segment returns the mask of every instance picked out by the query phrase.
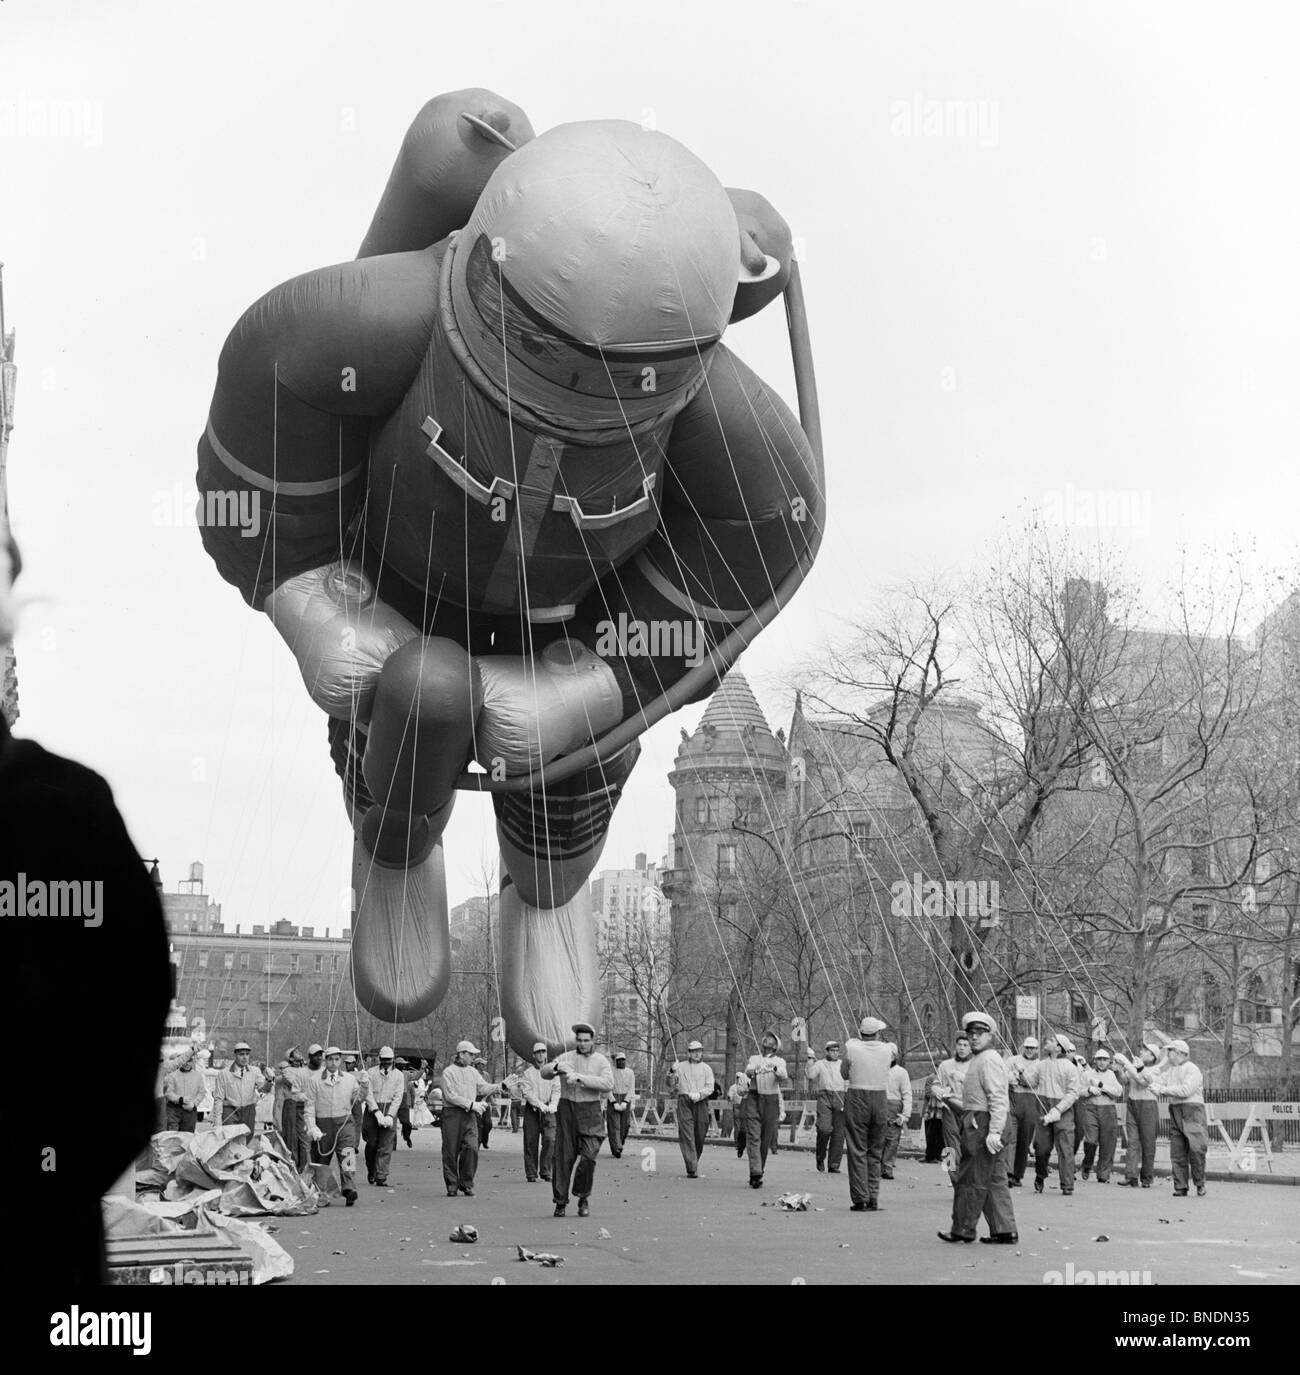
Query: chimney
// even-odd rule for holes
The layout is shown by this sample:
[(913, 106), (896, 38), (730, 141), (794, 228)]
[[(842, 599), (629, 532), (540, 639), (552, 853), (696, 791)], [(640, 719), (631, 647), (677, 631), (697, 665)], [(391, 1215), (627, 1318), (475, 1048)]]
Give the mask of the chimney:
[(646, 871), (647, 855), (643, 852), (638, 852), (635, 858), (635, 868), (639, 871)]

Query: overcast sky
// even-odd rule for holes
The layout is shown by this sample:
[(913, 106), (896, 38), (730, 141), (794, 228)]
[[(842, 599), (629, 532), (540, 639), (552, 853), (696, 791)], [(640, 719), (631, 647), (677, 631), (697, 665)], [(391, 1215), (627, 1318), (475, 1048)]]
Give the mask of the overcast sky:
[[(319, 712), (278, 634), (218, 577), (190, 526), (195, 458), (223, 338), (248, 303), (288, 276), (354, 256), (409, 120), (432, 94), (482, 84), (524, 106), (538, 132), (571, 119), (647, 118), (701, 155), (726, 184), (761, 190), (789, 220), (800, 245), (823, 407), (830, 520), (821, 559), (806, 587), (741, 664), (776, 726), (789, 720), (780, 678), (885, 586), (934, 570), (977, 568), (1003, 523), (1033, 504), (1075, 521), (1096, 492), (1134, 493), (1118, 523), (1102, 531), (1152, 581), (1173, 573), (1180, 555), (1249, 541), (1267, 563), (1294, 560), (1300, 365), (1297, 20), (1294, 5), (1019, 3), (582, 3), (182, 0), (9, 0), (0, 7), (0, 246), (9, 326), (17, 329), (19, 380), (9, 479), (12, 520), (28, 565), (19, 638), (20, 732), (105, 774), (142, 852), (160, 857), (169, 889), (198, 858), (230, 924), (290, 919), (336, 930), (343, 922), (351, 842)], [(602, 868), (662, 854), (673, 822), (666, 770), (692, 708), (654, 730), (615, 819)], [(469, 896), (495, 858), (489, 800), (462, 796), (446, 836), (452, 901)], [(792, 397), (780, 308), (728, 332), (728, 343)]]

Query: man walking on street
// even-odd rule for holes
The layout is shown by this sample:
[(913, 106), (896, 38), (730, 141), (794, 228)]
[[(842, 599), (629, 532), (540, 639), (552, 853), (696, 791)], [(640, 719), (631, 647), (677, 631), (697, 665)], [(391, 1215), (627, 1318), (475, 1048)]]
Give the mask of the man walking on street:
[(310, 1154), (310, 1144), (306, 1131), (305, 1111), (308, 1094), (313, 1082), (311, 1071), (307, 1068), (301, 1051), (295, 1046), (289, 1051), (289, 1067), (281, 1072), (286, 1088), (286, 1095), (282, 1111), (281, 1135), (299, 1173), (307, 1170)]
[(959, 1035), (954, 1042), (954, 1056), (939, 1063), (936, 1076), (936, 1091), (944, 1106), (943, 1121), (944, 1149), (950, 1152), (951, 1169), (955, 1169), (961, 1146), (961, 1124), (964, 1079), (971, 1057), (971, 1043), (967, 1036)]
[(814, 1094), (816, 1103), (816, 1167), (819, 1172), (840, 1173), (845, 1138), (844, 1111), (846, 1087), (841, 1070), (841, 1048), (838, 1040), (825, 1042), (824, 1059), (815, 1062), (809, 1067), (807, 1076), (809, 1089)]
[(337, 1046), (330, 1046), (324, 1053), (322, 1071), (319, 1077), (313, 1077), (305, 1108), (306, 1134), (312, 1145), (315, 1163), (328, 1167), (337, 1154), (341, 1189), (348, 1208), (357, 1201), (354, 1174), (357, 1143), (353, 1107), (367, 1092), (357, 1077), (342, 1070), (343, 1054)]
[(630, 1129), (632, 1110), (636, 1097), (634, 1072), (627, 1067), (627, 1056), (619, 1051), (614, 1056), (614, 1089), (605, 1110), (610, 1154), (616, 1158), (621, 1157), (624, 1143)]
[[(489, 1138), (494, 1125), (494, 1103), (491, 1095), (495, 1094), (496, 1085), (489, 1083), (490, 1093), (483, 1105), (483, 1111), (478, 1114), (478, 1128), (480, 1149), (490, 1149)], [(489, 1082), (487, 1078), (488, 1063), (481, 1055), (474, 1060), (473, 1065), (485, 1083)]]
[(1190, 1051), (1186, 1042), (1180, 1039), (1170, 1042), (1165, 1048), (1166, 1059), (1149, 1071), (1143, 1070), (1140, 1077), (1158, 1096), (1169, 1100), (1171, 1163), (1175, 1197), (1187, 1196), (1190, 1176), (1199, 1197), (1206, 1196), (1205, 1166), (1208, 1149), (1208, 1137), (1201, 1070), (1190, 1061)]
[(886, 1092), (886, 1128), (881, 1161), (881, 1178), (892, 1180), (902, 1131), (911, 1116), (912, 1096), (910, 1080), (906, 1068), (899, 1064), (898, 1055), (895, 1050), (887, 1077)]
[(748, 1076), (741, 1070), (736, 1075), (736, 1082), (727, 1090), (727, 1096), (732, 1105), (733, 1135), (737, 1158), (743, 1158), (746, 1153), (746, 1120), (748, 1108), (749, 1084)]
[(703, 1046), (697, 1039), (688, 1043), (688, 1062), (675, 1061), (669, 1072), (669, 1085), (677, 1091), (676, 1111), (679, 1143), (688, 1178), (697, 1178), (699, 1161), (704, 1149), (710, 1117), (710, 1101), (714, 1091), (714, 1077), (712, 1069), (703, 1059)]
[(1009, 1057), (1007, 1063), (1011, 1095), (1011, 1112), (1006, 1131), (1010, 1169), (1009, 1186), (1015, 1188), (1023, 1187), (1023, 1179), (1041, 1114), (1039, 1100), (1032, 1087), (1037, 1082), (1039, 1059), (1039, 1040), (1032, 1035), (1023, 1040), (1020, 1053)]
[(571, 1186), (578, 1203), (578, 1216), (589, 1216), (589, 1198), (593, 1185), (595, 1164), (605, 1130), (600, 1098), (614, 1089), (613, 1068), (604, 1056), (594, 1051), (595, 1030), (588, 1022), (574, 1023), (575, 1049), (566, 1052), (540, 1069), (543, 1079), (561, 1079), (561, 1093), (557, 1114), (553, 1178), (554, 1217), (565, 1216)]
[(526, 1180), (534, 1183), (538, 1178), (549, 1182), (551, 1178), (556, 1131), (556, 1114), (561, 1086), (557, 1080), (544, 1080), (539, 1072), (546, 1061), (548, 1050), (546, 1041), (536, 1041), (533, 1047), (533, 1063), (521, 1072), (520, 1083), (523, 1105), (523, 1143)]
[(851, 1211), (879, 1211), (878, 1196), (887, 1119), (887, 1090), (889, 1070), (895, 1047), (879, 1040), (879, 1033), (885, 1029), (885, 1023), (869, 1015), (860, 1022), (860, 1037), (848, 1039), (840, 1071), (848, 1083), (845, 1106), (845, 1128), (851, 1207)]
[(163, 1096), (166, 1102), (167, 1129), (193, 1133), (197, 1128), (197, 1106), (204, 1089), (204, 1076), (196, 1067), (194, 1054), (192, 1050), (183, 1055), (179, 1065), (165, 1076)]
[(1142, 1078), (1143, 1071), (1154, 1067), (1159, 1057), (1150, 1046), (1142, 1045), (1138, 1061), (1132, 1063), (1118, 1054), (1115, 1059), (1126, 1085), (1127, 1095), (1125, 1139), (1126, 1143), (1125, 1178), (1119, 1183), (1128, 1187), (1152, 1188), (1158, 1120), (1158, 1104), (1155, 1092)]
[(745, 1131), (749, 1165), (749, 1185), (754, 1188), (761, 1188), (767, 1157), (775, 1142), (781, 1118), (780, 1103), (780, 1085), (790, 1083), (785, 1060), (778, 1055), (779, 1039), (774, 1031), (769, 1031), (762, 1038), (760, 1053), (750, 1057), (745, 1071), (750, 1085), (746, 1107)]
[(473, 1062), (479, 1051), (469, 1040), (462, 1040), (457, 1045), (453, 1062), (444, 1069), (441, 1078), (443, 1101), (441, 1128), (443, 1175), (447, 1196), (454, 1198), (459, 1193), (472, 1198), (480, 1148), (479, 1118), (489, 1109), (483, 1099), (494, 1088), (484, 1078)]
[(1083, 1155), (1082, 1178), (1087, 1181), (1095, 1160), (1097, 1183), (1107, 1184), (1112, 1169), (1118, 1132), (1117, 1106), (1124, 1093), (1117, 1077), (1111, 1068), (1111, 1053), (1103, 1047), (1095, 1051), (1092, 1069), (1083, 1072), (1082, 1096), (1085, 1103), (1085, 1142)]
[(378, 1065), (366, 1071), (367, 1097), (364, 1110), (363, 1131), (368, 1182), (379, 1187), (387, 1187), (391, 1157), (396, 1146), (396, 1119), (406, 1093), (405, 1075), (394, 1065), (394, 1050), (387, 1045), (379, 1050)]
[(250, 1143), (256, 1132), (256, 1113), (258, 1099), (262, 1091), (262, 1079), (259, 1071), (251, 1066), (251, 1049), (247, 1042), (239, 1041), (233, 1048), (234, 1060), (232, 1065), (224, 1069), (218, 1074), (214, 1091), (213, 1118), (224, 1126), (243, 1124), (247, 1127)]
[(974, 1242), (979, 1216), (984, 1215), (991, 1234), (981, 1240), (990, 1244), (1016, 1244), (1018, 1235), (1008, 1184), (1003, 1131), (1010, 1112), (1007, 1065), (993, 1047), (993, 1022), (986, 1014), (979, 1012), (963, 1016), (963, 1029), (971, 1038), (972, 1056), (963, 1084), (962, 1152), (954, 1194), (951, 1230), (937, 1233), (944, 1242)]
[(1035, 1139), (1035, 1193), (1044, 1193), (1051, 1152), (1055, 1147), (1061, 1194), (1067, 1196), (1073, 1193), (1075, 1163), (1074, 1118), (1073, 1108), (1081, 1088), (1079, 1073), (1071, 1058), (1073, 1043), (1062, 1033), (1048, 1043), (1049, 1059), (1038, 1061), (1035, 1083), (1041, 1107), (1047, 1107), (1040, 1117)]

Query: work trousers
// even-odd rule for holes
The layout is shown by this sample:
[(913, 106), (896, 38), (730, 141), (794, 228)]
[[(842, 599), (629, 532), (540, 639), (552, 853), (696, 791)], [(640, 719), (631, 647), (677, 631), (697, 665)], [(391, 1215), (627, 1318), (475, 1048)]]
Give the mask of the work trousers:
[(396, 1146), (397, 1126), (381, 1127), (374, 1112), (366, 1111), (363, 1121), (363, 1134), (365, 1145), (365, 1160), (368, 1178), (372, 1177), (377, 1185), (386, 1185), (392, 1154)]
[(194, 1133), (197, 1127), (197, 1108), (184, 1108), (181, 1104), (169, 1102), (166, 1105), (166, 1130)]
[(1043, 1107), (1037, 1095), (1021, 1090), (1013, 1090), (1011, 1096), (1011, 1109), (1003, 1136), (1009, 1147), (1010, 1174), (1017, 1180), (1022, 1180), (1027, 1169), (1028, 1159), (1042, 1115)]
[(850, 1088), (846, 1092), (845, 1115), (845, 1130), (851, 1203), (857, 1204), (876, 1199), (879, 1191), (882, 1157), (887, 1121), (886, 1095), (884, 1090)]
[(1085, 1107), (1085, 1142), (1083, 1154), (1083, 1171), (1091, 1171), (1095, 1160), (1097, 1181), (1103, 1183), (1108, 1181), (1113, 1165), (1118, 1132), (1118, 1123), (1116, 1107), (1113, 1103), (1102, 1104), (1088, 1103)]
[(1082, 1101), (1077, 1101), (1072, 1107), (1074, 1131), (1074, 1147), (1076, 1156), (1083, 1146), (1086, 1136), (1086, 1104)]
[(606, 1104), (605, 1117), (610, 1154), (616, 1158), (621, 1156), (624, 1142), (630, 1127), (630, 1108), (617, 1108), (612, 1099)]
[(512, 1100), (510, 1104), (510, 1121), (512, 1134), (520, 1131), (523, 1109), (523, 1104), (519, 1102)]
[(752, 1090), (747, 1097), (745, 1107), (745, 1144), (748, 1156), (750, 1178), (762, 1178), (767, 1157), (775, 1143), (780, 1121), (778, 1094), (761, 1094)]
[(943, 1146), (945, 1150), (951, 1150), (955, 1159), (960, 1156), (962, 1134), (960, 1118), (946, 1103), (943, 1108), (942, 1122), (943, 1136)]
[(309, 1142), (306, 1131), (305, 1116), (305, 1102), (289, 1099), (283, 1104), (281, 1124), (281, 1134), (287, 1150), (299, 1173), (306, 1170), (310, 1159)]
[(550, 1180), (556, 1136), (556, 1116), (552, 1113), (545, 1113), (530, 1105), (524, 1105), (522, 1121), (524, 1157), (526, 1177), (530, 1182), (537, 1179)]
[(1048, 1173), (1049, 1160), (1053, 1147), (1056, 1151), (1060, 1186), (1063, 1191), (1073, 1190), (1075, 1165), (1074, 1120), (1073, 1112), (1067, 1110), (1065, 1116), (1055, 1123), (1048, 1124), (1040, 1120), (1034, 1139), (1036, 1180), (1045, 1181)]
[(251, 1104), (245, 1107), (237, 1108), (223, 1105), (222, 1126), (228, 1126), (241, 1124), (247, 1127), (250, 1140), (256, 1133), (256, 1104)]
[(320, 1141), (312, 1143), (312, 1157), (317, 1163), (328, 1166), (337, 1155), (341, 1190), (345, 1195), (355, 1192), (355, 1168), (356, 1146), (355, 1123), (351, 1114), (338, 1118), (318, 1118), (316, 1124), (323, 1134)]
[(490, 1134), (494, 1124), (493, 1117), (493, 1106), (489, 1103), (484, 1111), (478, 1118), (478, 1140), (481, 1148), (488, 1148)]
[(1208, 1149), (1208, 1134), (1204, 1104), (1174, 1103), (1170, 1104), (1170, 1140), (1171, 1162), (1175, 1191), (1187, 1192), (1190, 1172), (1191, 1180), (1198, 1188), (1205, 1183), (1205, 1166)]
[(902, 1126), (897, 1119), (902, 1115), (902, 1101), (886, 1099), (886, 1126), (881, 1159), (882, 1177), (892, 1178), (894, 1171), (897, 1154), (901, 1139)]
[(409, 1102), (404, 1098), (396, 1114), (397, 1123), (400, 1128), (403, 1141), (409, 1148), (413, 1148), (412, 1137), (412, 1126)]
[(443, 1109), (441, 1124), (443, 1177), (447, 1191), (473, 1187), (478, 1161), (480, 1143), (478, 1119), (473, 1111), (446, 1102)]
[(941, 1159), (944, 1143), (943, 1118), (939, 1117), (926, 1117), (923, 1122), (925, 1142), (925, 1150), (924, 1161), (928, 1163), (938, 1163)]
[(978, 1219), (983, 1214), (992, 1235), (1016, 1233), (1017, 1229), (1008, 1183), (1008, 1149), (1006, 1144), (996, 1156), (986, 1149), (990, 1117), (987, 1111), (963, 1113), (962, 1151), (953, 1199), (952, 1233), (967, 1238), (976, 1235)]
[(693, 1102), (685, 1094), (678, 1094), (676, 1105), (679, 1144), (687, 1173), (693, 1175), (697, 1172), (699, 1160), (704, 1149), (710, 1119), (709, 1100)]
[(556, 1131), (552, 1180), (554, 1201), (557, 1205), (567, 1203), (571, 1183), (574, 1196), (580, 1200), (589, 1197), (593, 1186), (595, 1164), (604, 1134), (603, 1115), (599, 1101), (579, 1102), (561, 1098), (556, 1115)]
[(844, 1147), (845, 1131), (844, 1091), (819, 1090), (816, 1101), (816, 1162), (819, 1167), (827, 1163), (832, 1171), (840, 1170)]
[(1149, 1186), (1153, 1181), (1158, 1119), (1158, 1103), (1154, 1100), (1139, 1100), (1129, 1100), (1127, 1107), (1125, 1176), (1128, 1181), (1139, 1180)]

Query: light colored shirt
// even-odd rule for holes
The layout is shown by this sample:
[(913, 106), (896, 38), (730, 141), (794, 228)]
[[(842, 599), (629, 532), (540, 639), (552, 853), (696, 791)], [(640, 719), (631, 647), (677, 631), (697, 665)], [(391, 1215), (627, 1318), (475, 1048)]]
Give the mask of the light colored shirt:
[(1078, 1098), (1081, 1086), (1078, 1068), (1064, 1056), (1055, 1059), (1043, 1059), (1037, 1062), (1038, 1070), (1034, 1084), (1035, 1092), (1063, 1114), (1069, 1110)]
[(520, 1076), (521, 1090), (525, 1104), (543, 1112), (553, 1112), (559, 1099), (560, 1087), (558, 1080), (552, 1079), (543, 1079), (539, 1067), (532, 1065), (523, 1070)]
[(1109, 1069), (1102, 1071), (1090, 1068), (1081, 1072), (1081, 1100), (1097, 1106), (1114, 1105), (1123, 1097), (1123, 1090), (1115, 1073)]
[(1010, 1085), (1012, 1092), (1032, 1092), (1032, 1085), (1037, 1082), (1039, 1058), (1030, 1059), (1018, 1053), (1007, 1057), (1006, 1063)]
[(767, 1056), (757, 1054), (750, 1057), (745, 1070), (750, 1086), (750, 1091), (766, 1096), (779, 1095), (779, 1085), (790, 1083), (785, 1060), (779, 1056)]
[(968, 1112), (988, 1111), (989, 1115), (989, 1132), (1000, 1134), (1006, 1122), (1010, 1107), (1006, 1064), (997, 1052), (990, 1048), (972, 1057), (963, 1082), (962, 1109)]
[(814, 1092), (831, 1092), (842, 1095), (847, 1087), (841, 1071), (842, 1060), (834, 1061), (823, 1059), (812, 1063), (808, 1068), (807, 1076), (809, 1089)]
[(220, 1112), (222, 1103), (228, 1103), (236, 1109), (255, 1105), (262, 1091), (262, 1077), (259, 1070), (251, 1065), (244, 1069), (233, 1066), (219, 1071), (214, 1089), (214, 1111)]
[(710, 1066), (704, 1061), (697, 1063), (689, 1061), (677, 1061), (672, 1068), (677, 1094), (682, 1095), (696, 1093), (704, 1100), (712, 1095), (715, 1083), (714, 1075)]
[(612, 1070), (613, 1084), (612, 1096), (616, 1101), (625, 1100), (629, 1106), (634, 1104), (636, 1096), (634, 1071), (629, 1068), (620, 1069), (616, 1067)]
[(946, 1103), (956, 1100), (960, 1104), (962, 1097), (964, 1080), (969, 1068), (970, 1060), (959, 1061), (954, 1057), (940, 1062), (936, 1071), (936, 1087), (939, 1097)]
[(887, 1101), (898, 1101), (901, 1105), (900, 1112), (904, 1115), (910, 1117), (912, 1104), (912, 1094), (910, 1078), (906, 1069), (901, 1066), (893, 1066), (888, 1072), (886, 1089)]
[(473, 1066), (462, 1066), (452, 1063), (445, 1068), (441, 1077), (441, 1086), (445, 1103), (470, 1112), (478, 1098), (489, 1097), (495, 1087), (484, 1078), (478, 1069)]
[(887, 1080), (894, 1049), (892, 1043), (875, 1040), (869, 1041), (850, 1038), (845, 1044), (841, 1071), (850, 1088), (883, 1091), (887, 1089)]
[(1126, 1089), (1128, 1102), (1156, 1101), (1156, 1095), (1141, 1076), (1144, 1066), (1139, 1062), (1119, 1064), (1118, 1073)]
[(354, 1074), (341, 1070), (333, 1077), (329, 1076), (322, 1070), (320, 1076), (312, 1079), (310, 1092), (306, 1100), (304, 1117), (306, 1126), (309, 1131), (317, 1125), (317, 1119), (336, 1119), (350, 1116), (354, 1102), (365, 1096), (366, 1090)]
[(1190, 1060), (1179, 1066), (1167, 1065), (1145, 1073), (1143, 1078), (1160, 1097), (1167, 1097), (1176, 1102), (1203, 1104), (1203, 1078), (1200, 1070)]
[(201, 1071), (195, 1068), (188, 1071), (174, 1070), (167, 1075), (164, 1082), (163, 1095), (168, 1102), (179, 1103), (186, 1108), (194, 1108), (204, 1093), (205, 1081)]
[(365, 1081), (368, 1104), (372, 1111), (384, 1115), (395, 1114), (405, 1098), (407, 1086), (406, 1078), (402, 1071), (394, 1068), (385, 1075), (379, 1066), (366, 1070)]
[(320, 1076), (315, 1074), (305, 1066), (291, 1066), (282, 1071), (282, 1076), (288, 1088), (288, 1095), (291, 1101), (302, 1102), (307, 1102), (309, 1089)]
[[(603, 1095), (612, 1092), (614, 1085), (612, 1066), (605, 1056), (594, 1051), (584, 1056), (575, 1049), (565, 1053), (541, 1068), (542, 1077), (548, 1079), (559, 1077), (561, 1081), (561, 1097), (572, 1102), (588, 1102), (599, 1101)], [(562, 1076), (557, 1075), (557, 1066), (561, 1064), (568, 1066), (570, 1072)]]

